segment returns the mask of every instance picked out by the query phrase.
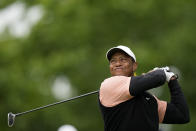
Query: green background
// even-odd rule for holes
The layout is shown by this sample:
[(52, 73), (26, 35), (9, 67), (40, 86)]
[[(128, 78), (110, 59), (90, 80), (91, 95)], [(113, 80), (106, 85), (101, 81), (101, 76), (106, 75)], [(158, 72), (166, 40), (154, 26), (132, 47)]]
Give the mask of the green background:
[[(138, 75), (151, 69), (158, 66), (175, 66), (181, 71), (180, 83), (187, 100), (190, 110), (191, 122), (184, 125), (173, 125), (171, 131), (196, 131), (196, 112), (195, 101), (196, 89), (195, 90), (196, 62), (195, 60), (196, 52), (195, 36), (196, 32), (196, 1), (194, 0), (134, 0), (21, 0), (29, 7), (36, 5), (42, 5), (44, 14), (40, 21), (32, 28), (31, 32), (28, 36), (20, 38), (16, 38), (6, 31), (0, 34), (0, 131), (56, 131), (62, 124), (69, 124), (73, 125), (80, 131), (103, 131), (103, 123), (98, 106), (96, 95), (89, 96), (81, 99), (22, 116), (16, 118), (16, 124), (10, 129), (7, 125), (7, 112), (21, 112), (43, 105), (49, 104), (57, 101), (52, 94), (51, 89), (53, 79), (60, 75), (64, 75), (68, 77), (73, 87), (77, 92), (77, 95), (92, 91), (99, 89), (101, 83), (105, 78), (110, 77), (108, 63), (105, 57), (106, 51), (110, 48), (117, 45), (125, 45), (130, 47), (134, 52), (137, 58), (139, 65), (137, 72)], [(166, 84), (158, 88), (163, 88), (163, 93), (159, 99), (169, 100), (169, 92)], [(8, 0), (1, 0), (0, 5), (1, 10), (16, 1)]]

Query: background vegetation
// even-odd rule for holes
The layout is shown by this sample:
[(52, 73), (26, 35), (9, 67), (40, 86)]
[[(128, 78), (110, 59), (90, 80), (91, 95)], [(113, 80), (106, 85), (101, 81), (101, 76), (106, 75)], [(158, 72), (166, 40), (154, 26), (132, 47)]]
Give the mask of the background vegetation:
[[(65, 75), (69, 80), (77, 95), (99, 89), (100, 84), (105, 78), (110, 76), (108, 69), (108, 63), (105, 57), (106, 51), (110, 48), (117, 45), (125, 45), (130, 47), (136, 55), (139, 66), (137, 73), (138, 75), (151, 69), (157, 66), (166, 66), (164, 65), (175, 66), (181, 73), (180, 82), (184, 93), (187, 99), (191, 115), (191, 123), (183, 125), (173, 125), (171, 131), (195, 131), (196, 127), (195, 123), (196, 119), (196, 108), (194, 100), (196, 94), (195, 83), (196, 69), (195, 71), (196, 63), (195, 59), (196, 53), (195, 35), (196, 33), (196, 1), (194, 0), (163, 0), (65, 0), (22, 0), (27, 5), (27, 9), (34, 5), (42, 5), (44, 14), (40, 21), (32, 28), (30, 34), (24, 37), (14, 37), (7, 30), (0, 34), (0, 131), (54, 131), (64, 124), (72, 124), (80, 131), (103, 131), (103, 122), (98, 107), (97, 96), (95, 95), (33, 113), (16, 118), (15, 126), (10, 129), (7, 125), (7, 112), (20, 112), (57, 101), (50, 90), (55, 77)], [(159, 98), (169, 100), (169, 93), (166, 85), (158, 88), (163, 88), (163, 93)], [(16, 1), (8, 0), (1, 0), (0, 7), (2, 9)]]

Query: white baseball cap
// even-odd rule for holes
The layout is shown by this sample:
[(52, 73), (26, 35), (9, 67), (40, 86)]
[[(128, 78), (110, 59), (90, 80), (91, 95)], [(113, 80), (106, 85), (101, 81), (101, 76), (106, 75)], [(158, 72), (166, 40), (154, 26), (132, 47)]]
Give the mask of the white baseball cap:
[(136, 58), (134, 54), (131, 50), (131, 49), (125, 46), (121, 45), (115, 47), (113, 47), (107, 51), (106, 56), (107, 59), (110, 60), (112, 56), (115, 52), (120, 50), (124, 52), (131, 57), (132, 57), (135, 62), (136, 62)]

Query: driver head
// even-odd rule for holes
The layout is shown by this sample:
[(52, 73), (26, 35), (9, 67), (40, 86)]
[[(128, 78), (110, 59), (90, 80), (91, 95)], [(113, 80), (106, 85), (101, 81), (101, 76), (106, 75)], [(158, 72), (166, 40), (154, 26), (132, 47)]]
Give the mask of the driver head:
[(14, 125), (15, 117), (15, 113), (14, 115), (11, 111), (9, 114), (8, 112), (8, 126), (11, 127)]

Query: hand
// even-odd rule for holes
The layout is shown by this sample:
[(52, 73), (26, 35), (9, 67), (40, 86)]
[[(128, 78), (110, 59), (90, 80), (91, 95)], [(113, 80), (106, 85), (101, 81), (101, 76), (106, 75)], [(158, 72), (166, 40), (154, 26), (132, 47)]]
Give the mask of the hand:
[(163, 70), (166, 76), (166, 81), (169, 82), (171, 80), (177, 79), (178, 77), (178, 76), (169, 70), (171, 69), (167, 66), (165, 67), (159, 68), (157, 67), (152, 70), (156, 70), (159, 69)]

